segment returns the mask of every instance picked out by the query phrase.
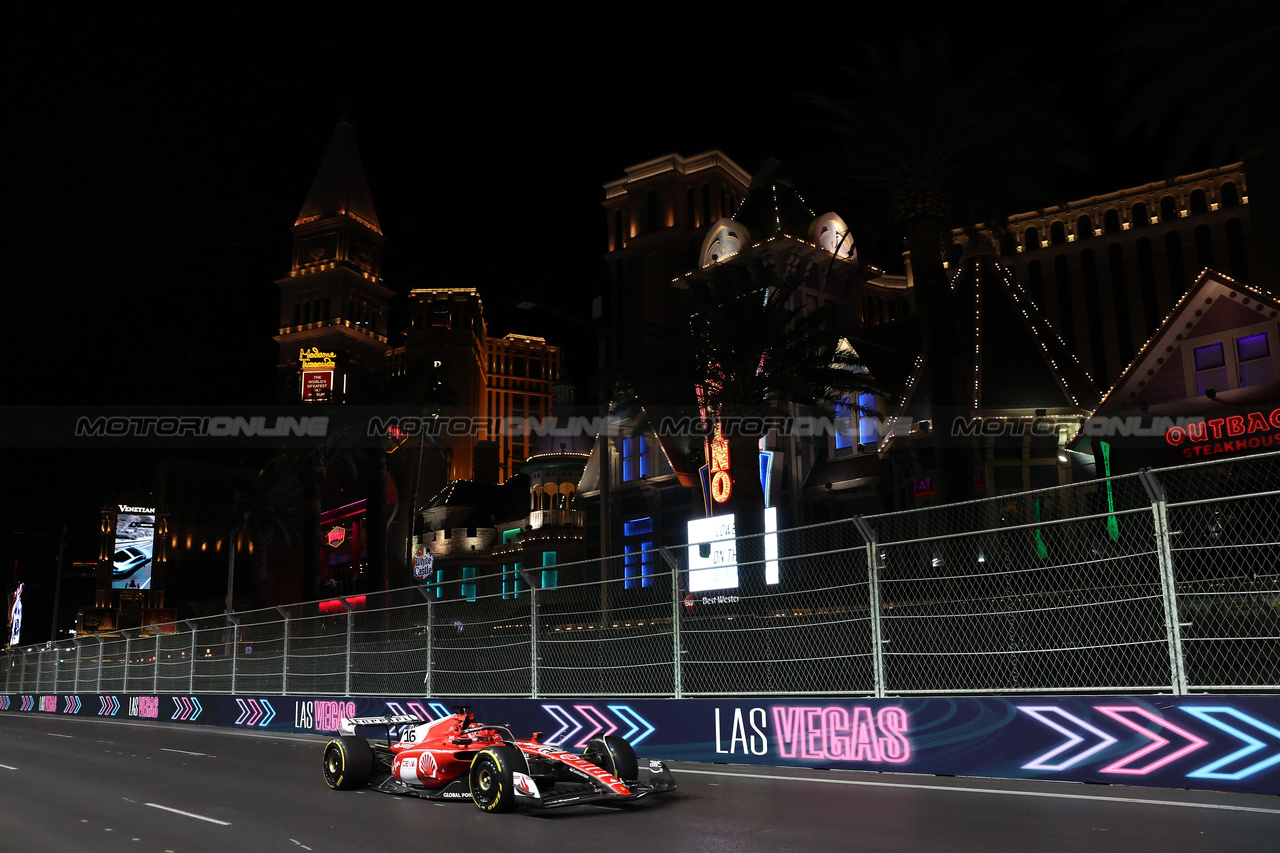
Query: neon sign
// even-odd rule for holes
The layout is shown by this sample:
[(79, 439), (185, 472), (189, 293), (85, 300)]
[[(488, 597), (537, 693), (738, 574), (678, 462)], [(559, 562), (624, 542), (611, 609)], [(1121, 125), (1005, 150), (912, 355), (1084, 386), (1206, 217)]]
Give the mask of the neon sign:
[(729, 473), (730, 462), (729, 445), (728, 441), (721, 436), (720, 429), (717, 424), (714, 438), (710, 441), (711, 496), (718, 503), (725, 503), (730, 497), (732, 493), (732, 479)]
[(1172, 447), (1180, 447), (1184, 457), (1189, 458), (1225, 453), (1232, 453), (1274, 446), (1276, 442), (1275, 432), (1280, 430), (1280, 407), (1265, 413), (1257, 411), (1212, 418), (1171, 426), (1165, 432), (1165, 442)]
[(327, 533), (327, 542), (330, 547), (337, 548), (345, 541), (346, 535), (345, 527), (341, 526), (336, 526)]

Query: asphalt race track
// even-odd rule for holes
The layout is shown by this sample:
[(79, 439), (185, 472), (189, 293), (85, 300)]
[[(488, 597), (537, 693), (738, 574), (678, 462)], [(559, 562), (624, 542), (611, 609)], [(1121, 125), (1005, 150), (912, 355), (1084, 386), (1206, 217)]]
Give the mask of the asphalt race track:
[(485, 815), (468, 803), (435, 803), (368, 792), (338, 793), (326, 788), (320, 769), (322, 740), (307, 736), (244, 733), (205, 727), (0, 712), (0, 850), (262, 853), (278, 851), (516, 850), (598, 853), (603, 850), (710, 851), (749, 853), (756, 851), (1116, 851), (1259, 851), (1272, 849), (1280, 835), (1280, 797), (1145, 788), (710, 765), (673, 765), (681, 792), (627, 808), (587, 806), (539, 814)]

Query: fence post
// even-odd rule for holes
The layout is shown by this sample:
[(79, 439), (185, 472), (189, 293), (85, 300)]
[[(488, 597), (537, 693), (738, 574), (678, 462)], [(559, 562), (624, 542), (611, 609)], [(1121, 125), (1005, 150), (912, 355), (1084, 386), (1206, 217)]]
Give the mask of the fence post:
[(664, 546), (658, 550), (667, 563), (671, 573), (671, 577), (673, 661), (673, 693), (675, 699), (683, 699), (682, 681), (681, 608), (679, 566), (671, 555), (669, 548)]
[(236, 695), (237, 667), (237, 653), (238, 637), (239, 617), (234, 614), (228, 613), (227, 618), (231, 625), (231, 641), (230, 645), (231, 659), (231, 669), (230, 692), (232, 695)]
[(345, 597), (339, 597), (339, 601), (345, 609), (347, 618), (346, 629), (346, 642), (344, 676), (344, 696), (349, 697), (351, 693), (351, 672), (353, 656), (354, 634), (354, 620), (355, 612), (353, 607), (348, 602)]
[(538, 601), (539, 601), (540, 584), (534, 581), (535, 573), (521, 565), (519, 571), (530, 591), (530, 698), (539, 698), (538, 642), (539, 626)]
[(1174, 571), (1167, 515), (1167, 499), (1161, 484), (1150, 469), (1144, 468), (1139, 473), (1140, 480), (1152, 501), (1154, 534), (1160, 574), (1170, 671), (1170, 682), (1173, 695), (1185, 695), (1187, 691), (1187, 682), (1183, 655), (1180, 618), (1178, 609), (1176, 577)]
[(79, 674), (81, 659), (82, 642), (80, 638), (75, 638), (76, 650), (75, 677), (73, 680), (73, 693), (79, 693)]
[(866, 553), (868, 580), (868, 589), (874, 698), (884, 698), (886, 694), (885, 676), (879, 583), (879, 560), (878, 549), (874, 530), (863, 517), (857, 516), (854, 520), (856, 528), (864, 540)]
[(159, 693), (158, 681), (160, 665), (161, 645), (160, 641), (162, 636), (157, 630), (153, 635), (153, 642), (155, 659), (153, 671), (153, 693)]
[(284, 620), (284, 629), (281, 670), (281, 695), (288, 695), (288, 690), (287, 676), (289, 665), (290, 616), (291, 615), (281, 606), (274, 607), (282, 616)]
[(432, 689), (433, 665), (433, 644), (434, 622), (434, 612), (431, 597), (427, 586), (417, 584), (416, 589), (426, 602), (427, 606), (426, 647), (426, 672), (424, 678), (425, 695), (429, 698), (433, 696)]
[(102, 673), (104, 662), (105, 642), (99, 635), (98, 639), (99, 647), (98, 661), (97, 682), (95, 688), (96, 693), (101, 694), (101, 685)]
[(191, 632), (191, 640), (190, 653), (188, 663), (189, 670), (188, 675), (188, 694), (194, 694), (194, 673), (196, 661), (196, 648), (197, 630), (194, 624), (188, 619), (185, 623)]
[(129, 693), (129, 672), (131, 663), (132, 651), (132, 639), (127, 630), (121, 631), (125, 638), (124, 672), (122, 682), (123, 693)]

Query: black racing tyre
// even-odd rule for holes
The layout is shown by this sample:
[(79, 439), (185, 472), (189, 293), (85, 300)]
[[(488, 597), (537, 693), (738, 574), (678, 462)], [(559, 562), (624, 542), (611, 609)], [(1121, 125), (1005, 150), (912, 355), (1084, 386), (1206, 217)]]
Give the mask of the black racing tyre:
[(327, 744), (324, 752), (323, 771), (327, 785), (336, 790), (349, 790), (362, 789), (368, 785), (372, 772), (374, 761), (373, 751), (365, 738), (350, 736), (341, 736)]
[(630, 744), (622, 737), (610, 735), (592, 738), (588, 744), (584, 756), (590, 762), (606, 770), (614, 776), (624, 781), (634, 781), (638, 779), (638, 762), (634, 751)]
[(470, 791), (474, 804), (483, 811), (491, 813), (509, 812), (517, 808), (513, 776), (513, 771), (517, 765), (518, 753), (514, 748), (506, 746), (494, 746), (481, 751), (473, 758), (468, 778)]

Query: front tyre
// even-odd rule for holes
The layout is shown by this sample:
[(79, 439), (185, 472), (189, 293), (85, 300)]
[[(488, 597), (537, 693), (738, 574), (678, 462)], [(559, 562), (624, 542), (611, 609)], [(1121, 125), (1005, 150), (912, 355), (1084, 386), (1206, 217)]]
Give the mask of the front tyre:
[(324, 751), (323, 770), (327, 785), (336, 790), (352, 790), (366, 787), (371, 777), (374, 760), (372, 748), (364, 738), (352, 736), (342, 736), (327, 743)]
[(636, 781), (639, 775), (637, 758), (631, 745), (620, 736), (611, 736), (591, 738), (584, 754), (585, 759), (607, 771), (617, 778), (626, 782)]
[(475, 805), (483, 811), (491, 813), (510, 812), (516, 808), (516, 796), (513, 778), (513, 770), (517, 761), (517, 750), (507, 746), (497, 746), (483, 749), (473, 759), (468, 778), (471, 795)]

